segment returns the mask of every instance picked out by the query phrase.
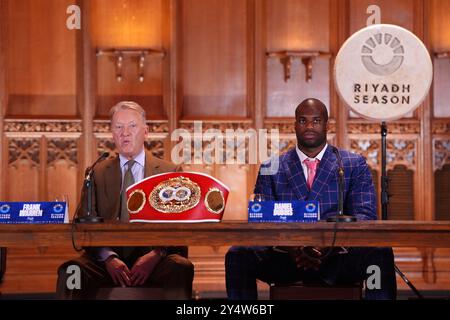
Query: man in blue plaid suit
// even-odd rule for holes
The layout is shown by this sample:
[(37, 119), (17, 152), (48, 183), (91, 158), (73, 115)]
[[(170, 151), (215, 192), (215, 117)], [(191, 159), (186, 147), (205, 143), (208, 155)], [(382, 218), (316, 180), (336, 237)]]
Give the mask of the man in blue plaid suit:
[[(328, 114), (325, 105), (319, 100), (310, 98), (303, 101), (297, 108), (295, 113), (296, 119), (295, 125), (297, 140), (297, 146), (278, 157), (278, 170), (269, 174), (263, 171), (273, 167), (271, 163), (262, 164), (253, 193), (263, 196), (265, 200), (316, 200), (320, 202), (321, 220), (338, 213), (338, 186), (337, 175), (339, 162), (335, 152), (339, 152), (344, 170), (344, 211), (346, 215), (354, 216), (359, 220), (377, 220), (376, 207), (376, 197), (371, 174), (364, 158), (360, 155), (337, 149), (327, 144)], [(268, 283), (291, 283), (299, 281), (329, 285), (348, 284), (366, 280), (369, 275), (366, 269), (372, 265), (378, 266), (381, 273), (380, 283), (366, 287), (365, 299), (396, 299), (396, 281), (392, 248), (334, 248), (331, 252), (329, 248), (303, 247), (285, 247), (281, 248), (267, 247), (233, 247), (227, 252), (225, 261), (227, 294), (230, 299), (257, 299), (256, 278)], [(309, 166), (313, 161), (315, 168)]]

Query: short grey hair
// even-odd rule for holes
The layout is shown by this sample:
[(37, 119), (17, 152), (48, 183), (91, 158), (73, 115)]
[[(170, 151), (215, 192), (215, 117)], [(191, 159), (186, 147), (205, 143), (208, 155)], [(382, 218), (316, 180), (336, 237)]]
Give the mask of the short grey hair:
[(146, 121), (146, 113), (144, 109), (137, 103), (133, 101), (121, 101), (112, 107), (109, 112), (111, 123), (115, 113), (122, 110), (133, 110), (139, 113), (142, 117), (144, 124)]

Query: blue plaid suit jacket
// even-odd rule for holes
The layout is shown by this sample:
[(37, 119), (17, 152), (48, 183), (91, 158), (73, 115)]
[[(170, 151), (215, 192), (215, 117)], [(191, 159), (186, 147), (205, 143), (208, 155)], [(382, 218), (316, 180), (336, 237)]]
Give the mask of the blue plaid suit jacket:
[[(308, 189), (300, 161), (295, 147), (278, 157), (279, 163), (278, 171), (271, 175), (262, 175), (260, 170), (254, 190), (254, 194), (263, 194), (266, 200), (290, 201), (295, 200), (316, 200), (320, 202), (321, 220), (338, 213), (338, 165), (337, 158), (331, 147), (328, 146), (318, 167), (311, 191)], [(377, 205), (374, 186), (369, 168), (365, 160), (362, 156), (343, 150), (339, 150), (342, 159), (344, 170), (344, 214), (356, 216), (358, 220), (373, 220), (377, 219), (376, 209)], [(269, 162), (262, 165), (262, 167), (270, 167), (271, 163)]]

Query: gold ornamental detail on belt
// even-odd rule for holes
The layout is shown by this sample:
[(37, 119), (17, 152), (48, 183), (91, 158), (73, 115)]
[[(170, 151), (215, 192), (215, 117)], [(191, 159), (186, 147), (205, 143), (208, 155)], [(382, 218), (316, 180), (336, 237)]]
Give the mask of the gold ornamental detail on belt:
[(149, 202), (152, 207), (158, 211), (165, 213), (180, 213), (193, 208), (198, 204), (201, 196), (201, 190), (197, 183), (194, 182), (188, 178), (181, 176), (169, 179), (159, 183), (152, 191), (149, 196)]

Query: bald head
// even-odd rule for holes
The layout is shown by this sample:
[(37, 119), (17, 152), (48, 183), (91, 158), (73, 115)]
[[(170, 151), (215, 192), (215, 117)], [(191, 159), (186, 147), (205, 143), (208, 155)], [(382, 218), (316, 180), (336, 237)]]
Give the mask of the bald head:
[(306, 109), (310, 110), (314, 110), (320, 112), (324, 119), (326, 123), (328, 120), (328, 112), (326, 107), (323, 102), (318, 99), (312, 98), (308, 98), (304, 100), (297, 106), (297, 107), (295, 111), (295, 116), (297, 120), (300, 114), (301, 115)]
[(297, 143), (300, 150), (310, 157), (315, 157), (323, 148), (326, 144), (328, 125), (328, 113), (325, 105), (320, 100), (312, 98), (308, 98), (301, 102), (297, 107), (295, 113), (296, 117), (295, 128), (297, 139)]

